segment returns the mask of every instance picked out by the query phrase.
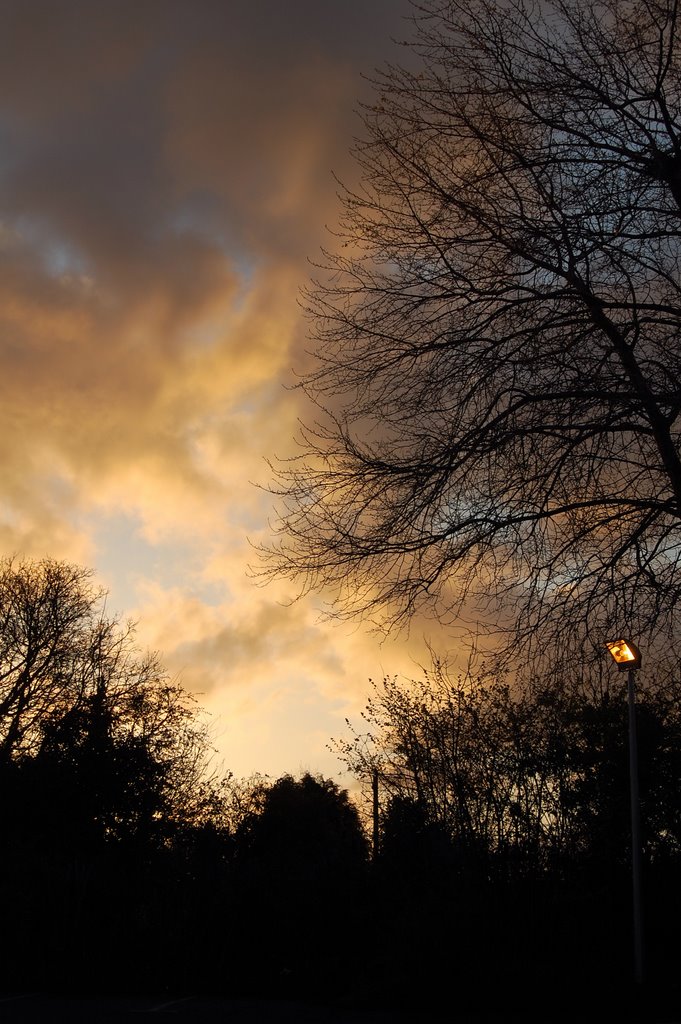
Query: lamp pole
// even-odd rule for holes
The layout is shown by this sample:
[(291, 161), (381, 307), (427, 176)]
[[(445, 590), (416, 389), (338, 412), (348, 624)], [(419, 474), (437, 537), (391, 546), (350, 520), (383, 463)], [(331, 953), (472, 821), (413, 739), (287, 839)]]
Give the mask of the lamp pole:
[(628, 681), (629, 764), (630, 774), (631, 835), (632, 847), (632, 882), (635, 979), (640, 986), (643, 982), (643, 945), (642, 922), (641, 857), (640, 803), (639, 792), (638, 756), (634, 676), (635, 669), (629, 668), (627, 673)]
[(629, 749), (632, 883), (635, 980), (639, 986), (643, 983), (644, 972), (641, 873), (642, 861), (638, 758), (635, 693), (635, 673), (641, 666), (641, 651), (630, 641), (622, 639), (605, 644), (621, 671), (627, 671)]

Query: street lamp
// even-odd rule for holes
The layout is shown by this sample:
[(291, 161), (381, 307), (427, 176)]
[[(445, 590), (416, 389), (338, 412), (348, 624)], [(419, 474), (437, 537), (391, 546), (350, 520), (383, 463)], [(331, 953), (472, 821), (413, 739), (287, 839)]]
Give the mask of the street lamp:
[(639, 986), (643, 981), (643, 944), (642, 921), (640, 805), (639, 794), (634, 672), (641, 667), (642, 658), (640, 650), (633, 642), (623, 639), (607, 642), (606, 646), (620, 671), (628, 671), (628, 712), (631, 824), (632, 856), (632, 879), (635, 978)]

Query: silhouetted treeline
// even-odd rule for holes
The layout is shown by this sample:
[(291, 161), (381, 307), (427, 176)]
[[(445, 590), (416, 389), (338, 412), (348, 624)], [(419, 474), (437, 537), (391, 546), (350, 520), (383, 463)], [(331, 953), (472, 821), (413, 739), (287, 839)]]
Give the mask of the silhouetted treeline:
[[(1, 989), (286, 996), (389, 1006), (509, 1007), (535, 1009), (560, 992), (565, 1007), (596, 987), (604, 1000), (631, 991), (629, 791), (625, 694), (618, 684), (556, 692), (544, 685), (508, 686), (497, 680), (451, 682), (442, 671), (407, 686), (388, 680), (377, 686), (366, 710), (367, 732), (338, 743), (339, 752), (361, 783), (379, 779), (379, 849), (372, 851), (358, 806), (332, 781), (307, 774), (298, 779), (221, 779), (211, 768), (211, 750), (200, 711), (187, 694), (166, 679), (155, 658), (138, 654), (129, 629), (105, 617), (88, 572), (58, 563), (4, 563), (0, 567), (0, 887), (4, 922), (0, 950)], [(661, 686), (645, 678), (638, 709), (645, 858), (645, 915), (648, 976), (656, 992), (674, 993), (679, 952), (681, 840), (681, 688), (675, 680)]]
[[(381, 799), (379, 846), (373, 873), (373, 895), (387, 924), (382, 940), (385, 988), (404, 995), (427, 989), (427, 979), (456, 975), (473, 1004), (492, 988), (507, 991), (510, 1002), (562, 991), (566, 1000), (600, 990), (605, 999), (630, 992), (632, 971), (631, 846), (626, 677), (611, 673), (608, 678), (554, 688), (547, 679), (510, 684), (497, 677), (452, 679), (436, 664), (431, 674), (405, 685), (389, 678), (375, 686), (363, 716), (367, 730), (335, 743), (339, 756), (363, 783), (367, 803), (377, 774)], [(654, 990), (670, 992), (678, 978), (681, 850), (681, 682), (673, 678), (661, 683), (645, 675), (639, 686), (637, 714), (644, 855), (644, 905), (648, 985)]]
[(203, 991), (284, 994), (304, 988), (309, 995), (340, 985), (355, 924), (352, 913), (345, 928), (340, 918), (356, 903), (367, 878), (368, 848), (356, 806), (332, 781), (307, 775), (276, 780), (220, 778), (211, 768), (211, 750), (201, 712), (190, 696), (166, 678), (156, 658), (138, 653), (131, 628), (105, 616), (103, 594), (93, 587), (90, 571), (48, 560), (38, 563), (4, 560), (0, 565), (0, 895), (5, 925), (0, 942), (0, 986), (5, 990), (48, 989), (164, 992)]

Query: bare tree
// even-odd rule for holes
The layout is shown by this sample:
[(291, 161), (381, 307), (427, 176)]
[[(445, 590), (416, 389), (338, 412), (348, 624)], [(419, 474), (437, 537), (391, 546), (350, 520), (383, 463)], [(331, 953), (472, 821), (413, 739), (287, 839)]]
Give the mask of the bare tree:
[[(340, 759), (362, 785), (366, 807), (373, 776), (378, 775), (384, 827), (396, 802), (421, 808), (423, 820), (438, 825), (460, 848), (496, 854), (514, 853), (536, 864), (556, 863), (600, 849), (620, 859), (626, 857), (628, 837), (628, 788), (626, 782), (626, 697), (615, 679), (602, 693), (579, 685), (557, 691), (544, 678), (525, 680), (511, 688), (506, 679), (492, 676), (450, 678), (445, 667), (437, 663), (421, 679), (407, 682), (388, 679), (374, 685), (363, 714), (365, 732), (349, 727), (349, 735), (332, 743)], [(649, 858), (679, 855), (681, 837), (677, 793), (680, 767), (678, 744), (681, 727), (679, 679), (649, 683), (639, 706), (645, 783), (646, 849)]]
[(325, 259), (307, 299), (317, 364), (302, 384), (318, 409), (317, 421), (305, 429), (301, 457), (279, 465), (280, 535), (265, 571), (288, 574), (308, 589), (325, 588), (337, 613), (367, 613), (388, 624), (406, 622), (420, 608), (453, 622), (466, 601), (500, 622), (508, 612), (513, 641), (543, 647), (575, 626), (601, 642), (611, 628), (627, 628), (647, 637), (671, 635), (681, 582), (681, 468), (678, 425), (681, 408), (681, 57), (676, 0), (426, 0), (415, 5), (417, 67), (390, 67), (375, 77), (376, 102), (363, 110), (365, 137), (354, 150), (362, 175), (359, 187), (341, 192), (344, 214), (339, 244)]
[(0, 564), (0, 751), (5, 758), (28, 749), (35, 744), (44, 718), (73, 702), (82, 685), (83, 651), (91, 645), (91, 624), (103, 595), (93, 586), (91, 571), (48, 559), (38, 562), (23, 562), (4, 558)]
[[(105, 615), (104, 592), (92, 583), (92, 571), (47, 558), (38, 562), (0, 559), (0, 766), (37, 759), (36, 763), (73, 764), (80, 759), (83, 776), (99, 772), (103, 779), (85, 779), (86, 784), (107, 781), (115, 797), (106, 827), (111, 831), (139, 820), (193, 824), (222, 814), (223, 802), (213, 767), (207, 725), (193, 697), (168, 678), (156, 654), (141, 652), (135, 643), (134, 626)], [(102, 807), (97, 810), (104, 819), (104, 798), (100, 792)], [(129, 819), (116, 821), (125, 812)]]

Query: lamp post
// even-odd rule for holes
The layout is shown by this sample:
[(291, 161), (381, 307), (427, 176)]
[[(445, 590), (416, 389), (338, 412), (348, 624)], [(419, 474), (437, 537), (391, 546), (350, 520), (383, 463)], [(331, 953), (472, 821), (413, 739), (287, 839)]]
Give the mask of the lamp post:
[(627, 671), (628, 694), (629, 754), (631, 821), (633, 914), (635, 979), (639, 986), (643, 981), (643, 944), (641, 878), (641, 844), (639, 787), (634, 674), (641, 666), (642, 657), (640, 651), (634, 643), (623, 638), (605, 644), (620, 671)]

